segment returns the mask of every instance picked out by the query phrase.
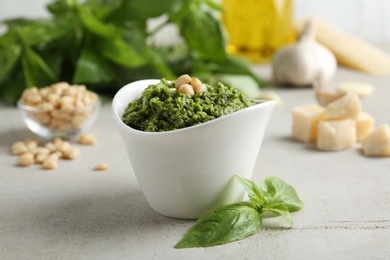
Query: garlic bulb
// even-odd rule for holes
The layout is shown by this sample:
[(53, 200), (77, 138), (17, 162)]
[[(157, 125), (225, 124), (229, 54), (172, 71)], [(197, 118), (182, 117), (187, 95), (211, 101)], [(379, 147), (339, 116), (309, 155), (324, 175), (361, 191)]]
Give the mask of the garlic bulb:
[(296, 43), (285, 46), (275, 53), (272, 61), (273, 79), (276, 84), (284, 84), (296, 86), (304, 86), (311, 85), (315, 82), (322, 86), (331, 80), (336, 70), (337, 66), (336, 59), (332, 52), (322, 45), (315, 41), (314, 36), (315, 25), (314, 21), (308, 20), (299, 39)]

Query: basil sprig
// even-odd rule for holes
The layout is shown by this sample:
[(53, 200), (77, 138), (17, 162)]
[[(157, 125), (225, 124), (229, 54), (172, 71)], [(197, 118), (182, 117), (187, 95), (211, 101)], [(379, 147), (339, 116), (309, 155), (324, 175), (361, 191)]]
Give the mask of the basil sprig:
[(294, 188), (277, 177), (267, 177), (258, 184), (248, 179), (238, 176), (236, 176), (247, 192), (250, 201), (240, 202), (227, 205), (223, 205), (207, 213), (196, 221), (196, 223), (191, 227), (187, 233), (175, 246), (175, 248), (207, 247), (224, 244), (243, 239), (258, 232), (262, 225), (262, 214), (267, 211), (285, 218), (292, 228), (293, 222), (291, 214), (293, 212), (299, 211), (304, 205), (298, 196)]

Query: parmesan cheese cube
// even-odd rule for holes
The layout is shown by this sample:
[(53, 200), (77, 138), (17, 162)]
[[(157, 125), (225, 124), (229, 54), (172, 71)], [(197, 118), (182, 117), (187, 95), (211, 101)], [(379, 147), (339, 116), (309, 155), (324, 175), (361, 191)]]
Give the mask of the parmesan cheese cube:
[(358, 117), (356, 121), (357, 136), (357, 140), (360, 142), (372, 131), (374, 124), (375, 120), (372, 116), (365, 112), (360, 112)]
[(350, 148), (354, 146), (356, 142), (356, 127), (355, 120), (351, 119), (344, 119), (340, 120), (326, 120), (319, 122), (318, 127), (317, 147), (321, 150), (336, 151), (345, 149)]
[(324, 108), (315, 104), (310, 105), (306, 105), (293, 108), (292, 112), (293, 118), (292, 129), (292, 133), (293, 137), (300, 141), (307, 142), (315, 142), (317, 138), (317, 127), (318, 123), (322, 118)]
[(363, 154), (367, 156), (390, 156), (390, 132), (389, 127), (387, 124), (383, 124), (378, 127), (368, 135), (364, 139), (362, 143)]
[(340, 119), (351, 118), (355, 119), (358, 117), (361, 110), (361, 105), (360, 100), (357, 94), (355, 93), (346, 93), (345, 95), (328, 104), (325, 109), (324, 114), (326, 119)]

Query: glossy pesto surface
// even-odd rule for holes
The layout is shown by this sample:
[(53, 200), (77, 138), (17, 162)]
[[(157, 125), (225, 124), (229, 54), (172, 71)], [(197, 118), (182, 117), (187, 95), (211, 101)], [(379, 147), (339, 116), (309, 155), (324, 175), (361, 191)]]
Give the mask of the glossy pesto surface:
[(191, 95), (181, 93), (175, 89), (175, 81), (168, 81), (163, 78), (160, 82), (154, 85), (149, 85), (143, 92), (140, 98), (129, 103), (123, 115), (123, 122), (129, 126), (138, 130), (150, 132), (161, 132), (184, 128), (206, 122), (220, 117), (253, 105), (253, 101), (246, 98), (244, 94), (233, 87), (226, 86), (219, 82), (215, 86), (207, 85), (208, 89), (206, 93)]

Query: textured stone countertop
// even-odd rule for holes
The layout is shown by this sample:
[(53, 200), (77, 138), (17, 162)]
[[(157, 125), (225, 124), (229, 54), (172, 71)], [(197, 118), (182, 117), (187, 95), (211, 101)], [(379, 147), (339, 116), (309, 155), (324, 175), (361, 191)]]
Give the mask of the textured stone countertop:
[[(27, 168), (17, 167), (17, 158), (10, 154), (10, 146), (16, 141), (34, 136), (25, 128), (16, 108), (0, 104), (0, 259), (309, 259), (390, 259), (390, 158), (365, 158), (358, 148), (337, 152), (321, 152), (311, 146), (294, 141), (291, 137), (291, 107), (315, 102), (312, 89), (275, 89), (283, 100), (283, 106), (275, 108), (266, 132), (253, 177), (256, 182), (268, 175), (278, 176), (295, 187), (305, 205), (303, 210), (293, 214), (294, 228), (289, 230), (287, 223), (280, 217), (264, 219), (263, 229), (258, 233), (241, 241), (209, 248), (173, 249), (194, 221), (169, 218), (154, 212), (148, 205), (133, 173), (118, 131), (112, 117), (110, 104), (104, 105), (96, 123), (90, 130), (98, 139), (97, 146), (79, 146), (82, 156), (74, 161), (60, 161), (58, 169), (51, 171), (43, 170), (37, 165)], [(331, 85), (341, 81), (350, 80), (366, 81), (375, 85), (375, 92), (362, 102), (362, 109), (376, 118), (376, 125), (390, 122), (390, 76), (370, 76), (345, 69), (339, 69)], [(100, 162), (107, 162), (109, 169), (101, 172), (93, 171), (93, 167)], [(258, 73), (265, 77), (269, 76), (269, 66), (260, 66), (255, 68)]]

